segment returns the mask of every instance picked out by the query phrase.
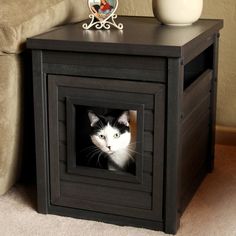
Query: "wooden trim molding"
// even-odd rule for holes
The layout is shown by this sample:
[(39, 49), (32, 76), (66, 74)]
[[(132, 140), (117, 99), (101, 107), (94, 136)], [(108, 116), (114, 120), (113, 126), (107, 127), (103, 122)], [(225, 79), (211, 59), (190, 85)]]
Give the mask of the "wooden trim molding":
[(235, 146), (236, 146), (236, 127), (219, 126), (217, 124), (216, 129), (216, 144), (228, 145)]

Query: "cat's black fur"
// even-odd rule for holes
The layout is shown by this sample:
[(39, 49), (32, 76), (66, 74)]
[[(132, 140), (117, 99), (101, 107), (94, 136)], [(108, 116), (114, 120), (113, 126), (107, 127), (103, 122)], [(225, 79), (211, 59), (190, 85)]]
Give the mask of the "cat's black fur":
[(112, 127), (116, 127), (120, 132), (122, 134), (126, 132), (127, 131), (129, 131), (129, 127), (125, 125), (118, 122), (118, 119), (120, 116), (124, 111), (115, 110), (115, 111), (109, 113), (105, 115), (100, 115), (96, 114), (99, 119), (99, 121), (92, 127), (91, 128), (90, 135), (95, 134), (103, 127), (104, 127), (109, 123)]

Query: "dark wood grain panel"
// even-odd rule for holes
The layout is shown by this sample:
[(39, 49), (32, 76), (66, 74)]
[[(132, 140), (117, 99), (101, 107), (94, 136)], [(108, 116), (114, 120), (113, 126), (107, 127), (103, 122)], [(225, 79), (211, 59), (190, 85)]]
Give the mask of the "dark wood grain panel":
[(67, 145), (63, 142), (59, 141), (59, 161), (66, 162), (67, 156)]
[(66, 103), (65, 99), (62, 101), (58, 101), (58, 117), (59, 121), (65, 122), (66, 120)]
[[(191, 129), (184, 135), (182, 140), (183, 144), (182, 149), (182, 154), (180, 159), (181, 179), (181, 194), (184, 195), (188, 190), (191, 186), (194, 181), (197, 174), (203, 166), (203, 165), (207, 166), (207, 162), (209, 145), (209, 139), (208, 141), (209, 133), (209, 112), (207, 112), (204, 117), (202, 117), (199, 121), (195, 123), (195, 126)], [(185, 178), (186, 175), (189, 178)]]
[[(153, 131), (154, 123), (154, 115), (153, 110), (145, 110), (144, 115), (144, 130), (147, 131)], [(163, 112), (161, 111), (160, 111), (158, 112)]]
[(151, 152), (153, 151), (153, 143), (154, 139), (153, 134), (152, 132), (145, 132), (144, 135), (144, 151)]
[(144, 57), (121, 55), (100, 54), (88, 53), (59, 52), (50, 51), (46, 51), (44, 54), (44, 65), (45, 69), (48, 73), (61, 74), (66, 74), (65, 71), (74, 71), (74, 75), (75, 74), (82, 76), (88, 76), (106, 78), (128, 79), (131, 80), (143, 80), (155, 82), (165, 82), (166, 76), (166, 60), (163, 58)]
[(212, 58), (211, 62), (211, 67), (213, 71), (213, 78), (211, 82), (211, 105), (210, 124), (210, 128), (209, 141), (211, 148), (209, 148), (208, 162), (208, 166), (207, 168), (209, 172), (212, 172), (214, 168), (215, 151), (216, 121), (217, 99), (218, 76), (218, 69), (219, 49), (219, 40), (220, 36), (219, 31), (218, 33), (214, 35), (214, 43), (212, 47), (212, 51), (209, 52), (209, 56)]
[(160, 91), (164, 86), (163, 84), (158, 84), (152, 83), (151, 87), (150, 84), (145, 82), (139, 82), (137, 83), (133, 81), (122, 81), (114, 79), (109, 78), (109, 80), (107, 79), (89, 77), (73, 76), (53, 75), (49, 75), (49, 79), (54, 81), (54, 83), (58, 86), (63, 87), (67, 87), (85, 89), (93, 89), (107, 91), (116, 91), (120, 93), (125, 92), (127, 92), (133, 94), (154, 94)]
[(97, 68), (106, 66), (108, 70), (109, 68), (120, 69), (124, 68), (125, 69), (133, 69), (158, 71), (160, 72), (165, 70), (166, 63), (165, 58), (157, 57), (150, 57), (136, 56), (126, 55), (108, 54), (86, 53), (65, 52), (53, 51), (44, 51), (43, 57), (44, 63), (53, 64), (69, 64), (83, 66), (88, 68), (93, 67)]
[[(100, 107), (104, 107), (103, 103), (104, 104), (105, 104), (109, 101), (114, 101), (114, 107), (116, 102), (116, 104), (122, 104), (127, 103), (127, 101), (130, 101), (135, 100), (137, 105), (138, 104), (145, 104), (146, 109), (152, 109), (153, 107), (153, 96), (147, 94), (140, 96), (140, 94), (136, 93), (123, 93), (121, 92), (117, 93), (113, 91), (108, 91), (104, 92), (104, 90), (94, 89), (95, 90), (89, 89), (71, 88), (59, 87), (59, 97), (60, 101), (64, 102), (65, 101), (65, 97), (72, 97), (83, 100), (83, 101), (86, 100), (86, 105), (90, 106), (94, 106), (96, 102), (96, 107), (98, 102), (100, 103)], [(96, 93), (96, 101), (94, 99), (90, 94), (94, 94), (92, 93)], [(120, 109), (122, 109), (122, 106), (120, 105)], [(114, 98), (111, 100), (112, 96)], [(110, 108), (114, 108), (112, 107), (107, 107)]]
[[(135, 213), (136, 217), (129, 216), (127, 216), (123, 214), (119, 214), (119, 215), (112, 213), (102, 213), (102, 212), (86, 210), (78, 209), (77, 204), (77, 202), (69, 199), (63, 198), (62, 200), (57, 202), (57, 205), (54, 205), (50, 204), (49, 209), (50, 209), (50, 213), (53, 214), (64, 216), (69, 216), (82, 219), (89, 220), (101, 221), (122, 226), (130, 226), (144, 228), (142, 227), (148, 228), (154, 230), (163, 230), (163, 223), (162, 219), (154, 216), (153, 217), (149, 217), (150, 213), (145, 211), (142, 211), (142, 218), (136, 211)], [(135, 210), (131, 209), (130, 209), (132, 213)], [(137, 216), (138, 216), (140, 217), (138, 219)]]
[[(60, 199), (58, 199), (54, 205), (64, 206), (67, 207), (71, 207), (75, 209), (84, 210), (88, 210), (92, 212), (92, 213), (96, 212), (101, 213), (106, 213), (110, 215), (114, 214), (115, 215), (119, 217), (120, 216), (126, 216), (131, 217), (134, 219), (138, 219), (138, 220), (142, 219), (155, 220), (160, 220), (162, 219), (158, 217), (157, 212), (148, 209), (144, 209), (126, 206), (121, 206), (113, 204), (109, 204), (101, 202), (89, 201), (85, 199), (82, 199), (67, 197), (62, 196)], [(123, 221), (123, 226), (128, 224), (124, 223)]]
[(151, 194), (143, 192), (128, 190), (119, 189), (114, 186), (114, 188), (101, 186), (84, 184), (80, 183), (75, 183), (62, 181), (60, 182), (61, 192), (61, 197), (67, 197), (71, 199), (77, 199), (77, 200), (93, 202), (93, 204), (104, 203), (111, 206), (113, 205), (118, 206), (126, 206), (132, 208), (146, 209), (150, 210), (152, 205)]
[[(82, 183), (90, 185), (94, 185), (114, 188), (120, 189), (133, 190), (141, 192), (145, 192), (150, 193), (152, 192), (152, 175), (149, 174), (151, 173), (144, 173), (143, 176), (142, 181), (142, 185), (140, 184), (130, 184), (132, 183), (122, 181), (122, 179), (119, 180), (119, 178), (120, 174), (115, 172), (110, 172), (109, 170), (105, 170), (105, 171), (113, 174), (113, 175), (117, 175), (117, 180), (113, 180), (102, 178), (92, 178), (87, 176), (79, 175), (79, 171), (78, 170), (78, 174), (68, 174), (67, 171), (66, 163), (64, 162), (60, 162), (60, 177), (62, 181), (72, 182), (77, 183)], [(90, 171), (93, 172), (95, 168), (90, 168)], [(104, 173), (104, 170), (101, 171)]]
[(59, 141), (65, 143), (67, 143), (66, 134), (66, 127), (64, 122), (59, 122)]
[(50, 192), (49, 187), (49, 182), (50, 182), (49, 178), (48, 167), (49, 163), (48, 154), (48, 140), (47, 117), (47, 109), (46, 86), (46, 79), (45, 75), (43, 71), (42, 60), (42, 50), (33, 50), (32, 54), (33, 58), (32, 65), (33, 63), (33, 90), (34, 108), (35, 140), (36, 162), (37, 167), (36, 171), (37, 177), (37, 187), (40, 191), (37, 192), (37, 208), (41, 213), (48, 214), (48, 202), (50, 201), (49, 192)]
[(151, 152), (144, 152), (143, 159), (143, 169), (144, 173), (152, 174), (153, 172), (153, 153)]
[(180, 141), (180, 130), (181, 112), (184, 81), (183, 74), (184, 76), (184, 67), (181, 62), (181, 58), (169, 58), (168, 63), (168, 76), (167, 95), (166, 108), (167, 106), (166, 117), (166, 138), (165, 149), (166, 147), (165, 166), (166, 170), (164, 180), (165, 178), (165, 202), (164, 200), (165, 208), (165, 227), (169, 234), (170, 233), (176, 232), (179, 226), (180, 222), (180, 214), (178, 211), (178, 202), (180, 201), (178, 193), (179, 189), (179, 168), (178, 170), (181, 144)]
[(197, 122), (203, 118), (209, 111), (210, 107), (210, 94), (207, 94), (206, 97), (204, 97), (200, 100), (198, 105), (197, 106), (193, 108), (191, 113), (189, 113), (187, 117), (183, 117), (182, 125), (181, 130), (183, 134), (183, 135), (190, 130), (192, 130)]
[(184, 91), (183, 98), (183, 116), (185, 117), (199, 104), (199, 100), (200, 100), (208, 94), (210, 93), (212, 76), (212, 70), (208, 70), (205, 72), (198, 78)]

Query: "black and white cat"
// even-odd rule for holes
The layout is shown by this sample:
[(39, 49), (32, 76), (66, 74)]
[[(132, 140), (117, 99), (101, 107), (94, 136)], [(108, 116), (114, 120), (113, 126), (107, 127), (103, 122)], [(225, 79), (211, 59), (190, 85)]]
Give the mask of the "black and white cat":
[(134, 155), (135, 144), (131, 142), (132, 137), (131, 136), (130, 126), (129, 119), (129, 111), (124, 111), (117, 116), (109, 114), (104, 116), (105, 115), (99, 115), (94, 112), (90, 110), (88, 113), (91, 129), (90, 137), (92, 142), (95, 146), (103, 155), (107, 156), (107, 168), (110, 170), (115, 170), (126, 171), (134, 173), (134, 166), (135, 164)]

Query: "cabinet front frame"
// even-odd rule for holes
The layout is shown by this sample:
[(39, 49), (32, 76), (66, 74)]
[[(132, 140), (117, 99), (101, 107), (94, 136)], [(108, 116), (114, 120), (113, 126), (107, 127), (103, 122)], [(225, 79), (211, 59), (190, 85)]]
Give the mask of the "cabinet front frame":
[[(147, 187), (150, 183), (142, 175), (143, 171), (139, 172), (142, 174), (138, 175), (135, 183), (128, 179), (124, 178), (125, 183), (123, 188), (135, 191), (143, 191), (145, 192), (151, 190), (151, 197), (150, 208), (145, 209), (133, 208), (128, 206), (124, 207), (111, 206), (110, 204), (97, 204), (98, 207), (94, 206), (95, 203), (92, 204), (95, 211), (115, 214), (146, 219), (162, 221), (163, 217), (162, 200), (163, 202), (163, 185), (164, 133), (164, 126), (165, 107), (164, 102), (165, 86), (160, 84), (153, 84), (138, 82), (122, 81), (92, 78), (75, 77), (58, 75), (48, 75), (48, 99), (49, 121), (49, 154), (50, 158), (49, 163), (50, 179), (50, 183), (51, 200), (51, 204), (54, 205), (66, 206), (81, 209), (82, 205), (77, 201), (73, 201), (69, 198), (61, 196), (61, 179), (60, 154), (58, 140), (55, 140), (55, 137), (59, 137), (60, 132), (56, 121), (58, 121), (58, 102), (60, 94), (59, 90), (70, 87), (74, 89), (78, 88), (82, 89), (91, 88), (107, 91), (107, 93), (111, 93), (111, 90), (125, 94), (127, 93), (128, 99), (131, 93), (135, 93), (135, 98), (139, 98), (136, 104), (132, 101), (134, 108), (138, 109), (142, 112), (140, 114), (144, 113), (142, 107), (145, 106), (145, 97), (151, 101), (153, 107), (148, 107), (153, 109), (153, 137), (152, 144), (153, 150), (152, 167), (153, 171), (151, 176), (151, 186)], [(117, 179), (111, 180), (108, 181), (113, 182), (114, 185), (122, 186)], [(83, 203), (86, 207), (83, 210), (89, 210), (89, 204)], [(128, 105), (131, 102), (125, 98), (121, 103), (125, 101)], [(87, 181), (86, 178), (81, 177), (80, 182)], [(138, 120), (143, 123), (146, 122), (141, 119)], [(102, 181), (106, 184), (107, 179)], [(143, 168), (140, 164), (138, 168)], [(97, 181), (94, 177), (94, 183)], [(144, 104), (143, 106), (142, 100), (144, 100)], [(104, 211), (100, 209), (105, 209)]]

